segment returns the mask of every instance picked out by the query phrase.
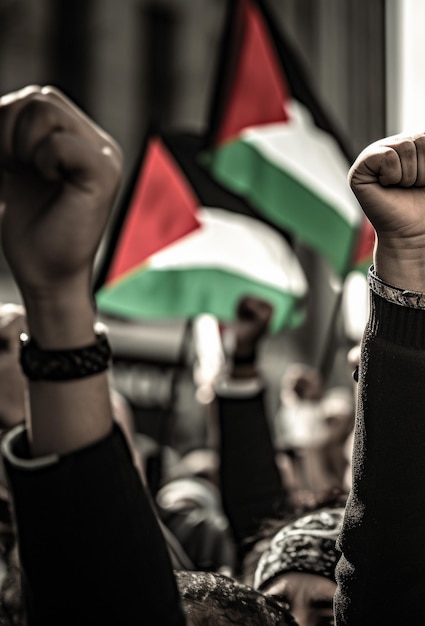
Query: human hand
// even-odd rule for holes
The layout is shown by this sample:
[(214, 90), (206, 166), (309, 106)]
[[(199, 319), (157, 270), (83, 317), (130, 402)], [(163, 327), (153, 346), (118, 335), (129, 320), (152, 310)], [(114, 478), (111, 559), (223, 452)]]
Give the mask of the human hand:
[(291, 363), (288, 367), (284, 375), (282, 382), (281, 400), (283, 404), (288, 405), (301, 400), (314, 401), (321, 399), (323, 392), (323, 381), (319, 370), (306, 364), (300, 363)]
[(373, 143), (360, 154), (349, 171), (349, 182), (353, 191), (377, 233), (377, 246), (375, 252), (375, 268), (380, 277), (391, 284), (416, 291), (425, 291), (425, 229), (424, 225), (425, 207), (425, 133), (415, 135), (399, 134)]
[(256, 365), (257, 351), (258, 343), (264, 338), (267, 333), (273, 312), (273, 307), (267, 302), (252, 296), (246, 296), (241, 299), (238, 304), (236, 314), (237, 319), (231, 329), (233, 348), (232, 377), (237, 378), (251, 378), (257, 375)]
[(252, 296), (246, 296), (239, 301), (237, 308), (237, 321), (234, 327), (236, 345), (235, 346), (235, 356), (242, 358), (255, 354), (258, 343), (267, 333), (273, 312), (273, 308), (268, 302)]
[[(31, 86), (0, 98), (0, 166), (3, 170), (0, 198), (5, 204), (2, 231), (4, 252), (25, 302), (30, 305), (36, 300), (62, 297), (71, 302), (83, 291), (89, 295), (93, 261), (117, 192), (121, 173), (121, 152), (115, 141), (97, 126), (60, 92), (53, 88)], [(26, 311), (31, 315), (31, 305)]]

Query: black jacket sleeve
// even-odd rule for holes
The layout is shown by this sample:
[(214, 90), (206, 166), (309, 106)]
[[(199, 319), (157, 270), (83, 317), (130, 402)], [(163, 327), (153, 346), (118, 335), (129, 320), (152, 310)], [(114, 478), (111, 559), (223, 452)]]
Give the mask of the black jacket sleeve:
[(364, 335), (359, 373), (359, 393), (353, 461), (353, 487), (348, 501), (343, 528), (339, 543), (343, 553), (337, 571), (336, 617), (338, 626), (369, 626), (425, 623), (425, 544), (424, 540), (425, 492), (425, 311), (401, 306), (389, 302), (372, 292), (370, 316)]
[(258, 531), (259, 524), (264, 520), (275, 515), (278, 507), (284, 502), (286, 495), (275, 460), (275, 452), (264, 404), (264, 393), (260, 391), (252, 396), (246, 397), (229, 397), (217, 395), (220, 438), (220, 469), (221, 489), (224, 509), (229, 519), (236, 539), (239, 545)]
[(186, 623), (180, 608), (177, 589), (166, 546), (146, 492), (134, 467), (125, 441), (119, 427), (111, 435), (91, 446), (63, 456), (29, 460), (25, 432), (10, 433), (2, 442), (2, 449), (14, 506), (29, 626), (81, 626), (97, 624), (114, 624), (122, 626), (164, 625), (181, 626)]

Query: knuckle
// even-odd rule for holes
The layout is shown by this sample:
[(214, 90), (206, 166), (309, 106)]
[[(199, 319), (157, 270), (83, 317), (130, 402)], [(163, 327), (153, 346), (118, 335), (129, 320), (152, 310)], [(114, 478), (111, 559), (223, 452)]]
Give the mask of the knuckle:
[(50, 85), (46, 85), (41, 88), (40, 93), (44, 96), (48, 97), (53, 96), (57, 96), (63, 98), (65, 98), (64, 94), (58, 89), (55, 87)]
[(425, 134), (422, 134), (415, 139), (416, 149), (421, 151), (421, 152), (425, 151)]
[(12, 92), (6, 94), (0, 97), (0, 108), (8, 108), (13, 107), (23, 102), (34, 94), (42, 92), (40, 86), (36, 85), (30, 85), (22, 89)]
[(108, 159), (110, 171), (112, 176), (116, 182), (120, 180), (122, 175), (123, 169), (123, 160), (121, 152), (115, 153), (113, 157)]
[(44, 96), (38, 93), (31, 95), (22, 111), (18, 120), (20, 124), (24, 124), (28, 127), (41, 122), (45, 125), (49, 126), (55, 124), (56, 120), (53, 114), (53, 110), (48, 96)]
[(395, 143), (395, 148), (399, 149), (400, 150), (406, 150), (411, 151), (415, 149), (414, 146), (414, 141), (412, 137), (407, 136), (403, 136), (403, 137), (399, 139), (399, 141)]
[(54, 110), (48, 99), (39, 94), (35, 94), (30, 97), (17, 118), (12, 141), (13, 155), (24, 162), (31, 159), (34, 150), (39, 141), (49, 135), (54, 129), (58, 129), (60, 125)]
[(13, 147), (14, 142), (14, 137), (19, 119), (22, 112), (30, 101), (34, 97), (40, 93), (40, 87), (35, 85), (31, 85), (17, 91), (6, 94), (0, 98), (0, 162), (4, 167), (14, 162), (14, 157)]
[(388, 147), (382, 154), (382, 165), (387, 169), (391, 170), (396, 168), (398, 169), (400, 163), (398, 154), (396, 150), (392, 147)]

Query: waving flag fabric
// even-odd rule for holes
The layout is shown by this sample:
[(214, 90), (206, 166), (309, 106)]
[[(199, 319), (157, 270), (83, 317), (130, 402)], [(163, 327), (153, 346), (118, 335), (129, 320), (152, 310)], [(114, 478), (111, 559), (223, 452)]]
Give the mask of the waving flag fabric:
[(220, 183), (244, 197), (268, 222), (286, 230), (326, 258), (333, 270), (342, 277), (358, 262), (360, 241), (370, 247), (362, 249), (363, 258), (371, 257), (374, 239), (361, 237), (363, 232), (369, 231), (363, 213), (348, 187), (346, 179), (351, 158), (308, 84), (301, 66), (287, 42), (276, 29), (260, 0), (237, 0), (232, 5), (223, 50), (223, 59), (219, 69), (210, 122), (210, 130), (203, 161)]
[(375, 231), (369, 220), (363, 217), (362, 224), (356, 245), (354, 254), (349, 269), (358, 271), (364, 274), (367, 274), (369, 268), (373, 261), (373, 253), (375, 242)]
[(149, 144), (142, 174), (136, 179), (129, 209), (125, 211), (125, 227), (120, 236), (120, 245), (116, 248), (108, 275), (108, 282), (113, 281), (142, 264), (154, 253), (200, 227), (200, 223), (197, 215), (198, 201), (193, 192), (179, 174), (172, 159), (158, 138), (153, 138)]
[[(204, 204), (201, 200), (163, 139), (155, 135), (149, 141), (142, 161), (132, 182), (106, 256), (96, 292), (97, 305), (101, 312), (138, 319), (179, 318), (192, 317), (202, 313), (212, 313), (222, 322), (234, 319), (237, 302), (244, 295), (251, 294), (269, 301), (274, 307), (272, 331), (301, 322), (300, 309), (308, 289), (302, 269), (287, 240), (274, 229), (250, 216), (248, 211), (228, 210), (219, 191), (214, 196), (222, 199), (219, 206)], [(212, 197), (213, 182), (206, 195)], [(243, 204), (240, 200), (234, 199), (240, 209)]]

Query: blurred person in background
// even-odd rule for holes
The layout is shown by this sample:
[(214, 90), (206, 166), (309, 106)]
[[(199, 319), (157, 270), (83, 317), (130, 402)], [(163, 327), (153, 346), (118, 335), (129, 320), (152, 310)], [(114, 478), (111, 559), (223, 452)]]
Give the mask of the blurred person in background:
[(255, 569), (253, 583), (254, 587), (267, 595), (286, 603), (300, 626), (334, 626), (333, 600), (336, 589), (335, 568), (341, 554), (335, 545), (341, 528), (344, 511), (344, 507), (336, 506), (330, 507), (323, 507), (284, 523), (272, 537), (267, 547), (261, 553)]
[(327, 499), (332, 492), (341, 492), (346, 491), (345, 477), (349, 463), (345, 449), (347, 440), (354, 427), (354, 400), (347, 372), (347, 386), (326, 387), (318, 369), (304, 363), (290, 363), (283, 374), (280, 398), (281, 405), (274, 419), (274, 425), (277, 454), (277, 461), (291, 490), (292, 501), (295, 508), (313, 505)]

